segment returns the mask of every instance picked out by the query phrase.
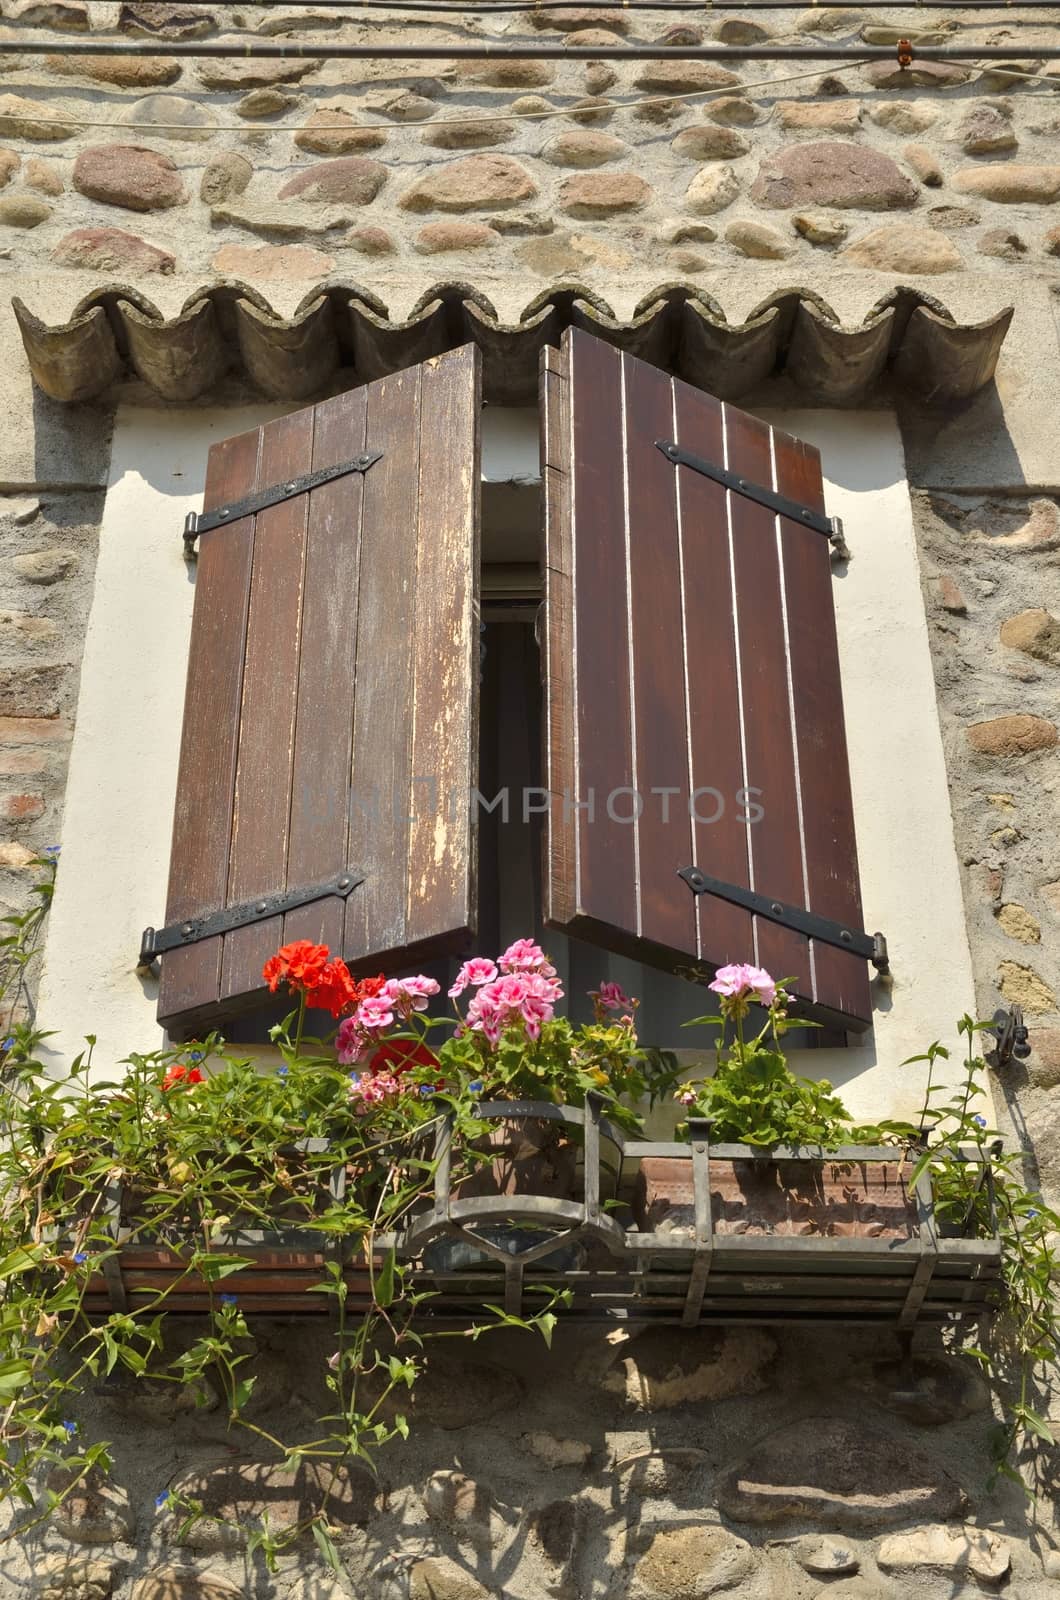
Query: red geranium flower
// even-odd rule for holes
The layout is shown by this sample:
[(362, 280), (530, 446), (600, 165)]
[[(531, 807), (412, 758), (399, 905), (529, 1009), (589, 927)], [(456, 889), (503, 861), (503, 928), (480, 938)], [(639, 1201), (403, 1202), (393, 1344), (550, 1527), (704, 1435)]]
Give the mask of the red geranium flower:
[(170, 1067), (165, 1075), (161, 1086), (164, 1092), (180, 1084), (186, 1088), (204, 1081), (204, 1075), (199, 1068), (177, 1063)]
[(326, 1010), (336, 1019), (357, 1004), (359, 999), (358, 987), (353, 981), (345, 964), (341, 959), (336, 958), (328, 962), (312, 985), (306, 987), (306, 1003), (308, 1007)]
[(291, 943), (280, 948), (275, 955), (266, 962), (263, 971), (263, 977), (268, 984), (271, 992), (275, 992), (281, 982), (285, 981), (290, 988), (296, 990), (308, 989), (318, 982), (328, 963), (329, 947), (303, 940)]

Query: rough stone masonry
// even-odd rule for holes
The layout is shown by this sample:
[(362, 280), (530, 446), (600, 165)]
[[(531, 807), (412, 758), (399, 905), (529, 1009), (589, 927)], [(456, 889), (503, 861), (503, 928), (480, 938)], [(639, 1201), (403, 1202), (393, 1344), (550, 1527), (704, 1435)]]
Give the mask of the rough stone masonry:
[[(596, 9), (435, 17), (129, 0), (3, 0), (4, 27), (40, 41), (39, 55), (0, 54), (0, 335), (11, 408), (0, 449), (0, 894), (8, 910), (24, 904), (35, 850), (61, 841), (64, 776), (107, 463), (109, 406), (61, 408), (32, 393), (8, 302), (14, 292), (50, 321), (102, 284), (127, 284), (173, 315), (193, 289), (222, 280), (247, 284), (283, 308), (332, 277), (358, 283), (401, 311), (438, 279), (472, 283), (511, 309), (556, 283), (584, 284), (627, 313), (640, 289), (672, 282), (708, 289), (736, 321), (779, 286), (810, 287), (854, 323), (895, 284), (928, 290), (964, 321), (1017, 305), (995, 384), (961, 411), (939, 415), (900, 403), (981, 1014), (1017, 1002), (1031, 1027), (1033, 1055), (994, 1086), (1011, 1137), (1024, 1140), (1052, 1200), (1060, 1199), (1060, 748), (1060, 452), (1055, 302), (1060, 283), (1060, 67), (1034, 57), (1060, 37), (1050, 12), (932, 8), (665, 13)], [(186, 1541), (157, 1498), (176, 1485), (215, 1507), (295, 1519), (315, 1484), (263, 1461), (229, 1432), (217, 1396), (103, 1384), (81, 1420), (116, 1439), (114, 1473), (74, 1494), (49, 1529), (0, 1545), (0, 1595), (58, 1600), (333, 1600), (674, 1599), (723, 1593), (744, 1600), (960, 1600), (997, 1591), (1030, 1600), (1060, 1595), (1060, 1550), (1049, 1492), (1032, 1508), (1011, 1488), (987, 1495), (989, 1397), (974, 1370), (928, 1339), (917, 1351), (912, 1385), (891, 1340), (857, 1332), (602, 1332), (567, 1330), (552, 1353), (513, 1335), (432, 1355), (409, 1444), (393, 1449), (377, 1482), (351, 1473), (334, 1517), (348, 1578), (330, 1576), (311, 1547), (270, 1575), (234, 1540), (199, 1524)], [(151, 41), (183, 39), (558, 41), (585, 49), (623, 41), (889, 45), (905, 34), (967, 50), (967, 64), (611, 63), (186, 60), (151, 56)], [(259, 1329), (260, 1416), (314, 1416), (327, 1333)], [(133, 60), (72, 57), (65, 42), (114, 32), (142, 46)], [(1010, 46), (1031, 78), (974, 63), (983, 45)]]

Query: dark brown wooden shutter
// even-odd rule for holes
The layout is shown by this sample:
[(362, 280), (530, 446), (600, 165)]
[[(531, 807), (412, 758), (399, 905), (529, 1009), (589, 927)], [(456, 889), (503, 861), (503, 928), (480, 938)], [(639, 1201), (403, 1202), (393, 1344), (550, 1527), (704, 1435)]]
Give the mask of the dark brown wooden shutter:
[(352, 473), (201, 536), (166, 918), (167, 925), (246, 902), (258, 895), (317, 883), (351, 865), (367, 875), (345, 902), (333, 897), (163, 955), (158, 1019), (183, 1035), (248, 1008), (263, 996), (262, 963), (283, 943), (302, 937), (326, 943), (359, 967), (393, 966), (463, 946), (474, 929), (474, 857), (469, 794), (477, 779), (480, 375), (477, 349), (467, 346), (212, 447), (203, 502), (206, 510), (377, 449), (383, 456), (364, 474)]
[[(820, 1017), (863, 1028), (871, 1017), (866, 961), (710, 896), (694, 897), (676, 874), (685, 865), (861, 930), (861, 910), (827, 537), (666, 458), (655, 442), (665, 440), (814, 509), (824, 511), (819, 455), (813, 448), (590, 336), (572, 329), (544, 359), (542, 383), (547, 579), (547, 781), (551, 795), (545, 877), (546, 921), (574, 935), (675, 971), (750, 960), (787, 979)], [(699, 789), (717, 791), (725, 808), (717, 821), (695, 820), (688, 801)], [(704, 793), (694, 807), (702, 819), (714, 816), (720, 802)], [(746, 789), (765, 812), (759, 822), (737, 797)]]

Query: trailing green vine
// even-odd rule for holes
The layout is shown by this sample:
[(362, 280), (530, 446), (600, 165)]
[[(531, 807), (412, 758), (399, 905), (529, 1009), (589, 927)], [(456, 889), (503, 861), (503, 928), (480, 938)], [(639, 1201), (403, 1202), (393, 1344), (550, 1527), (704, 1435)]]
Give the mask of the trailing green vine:
[[(996, 1232), (1002, 1250), (996, 1314), (989, 1330), (972, 1331), (962, 1323), (952, 1331), (953, 1349), (977, 1360), (998, 1397), (1003, 1415), (993, 1435), (993, 1480), (1002, 1475), (1031, 1492), (1018, 1464), (1032, 1441), (1055, 1444), (1049, 1423), (1031, 1401), (1060, 1363), (1060, 1216), (1024, 1180), (1025, 1153), (1004, 1151), (1002, 1137), (977, 1107), (989, 1103), (986, 1063), (975, 1047), (979, 1033), (993, 1025), (962, 1016), (956, 1027), (965, 1044), (963, 1077), (956, 1088), (935, 1082), (935, 1064), (950, 1057), (948, 1049), (937, 1040), (902, 1066), (928, 1065), (924, 1102), (916, 1123), (856, 1124), (827, 1080), (805, 1080), (791, 1071), (780, 1044), (787, 1031), (809, 1025), (790, 1016), (785, 987), (759, 968), (734, 966), (721, 969), (709, 987), (720, 997), (720, 1012), (691, 1022), (721, 1029), (717, 1068), (711, 1079), (679, 1086), (677, 1096), (689, 1116), (710, 1118), (712, 1140), (763, 1148), (781, 1145), (836, 1150), (845, 1145), (896, 1145), (909, 1154), (911, 1189), (923, 1173), (930, 1174), (936, 1225), (944, 1232), (986, 1239)], [(765, 1008), (764, 1019), (755, 1033), (746, 1031), (752, 1003)]]

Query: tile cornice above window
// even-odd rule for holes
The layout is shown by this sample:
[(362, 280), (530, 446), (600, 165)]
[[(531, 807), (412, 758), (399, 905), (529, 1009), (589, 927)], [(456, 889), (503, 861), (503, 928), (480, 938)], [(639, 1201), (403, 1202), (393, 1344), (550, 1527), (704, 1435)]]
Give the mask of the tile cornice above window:
[(898, 391), (935, 404), (964, 401), (991, 382), (1014, 310), (1007, 306), (979, 323), (958, 323), (942, 303), (914, 288), (898, 286), (877, 302), (858, 325), (845, 327), (829, 304), (807, 287), (782, 290), (763, 300), (743, 322), (729, 322), (721, 305), (705, 291), (681, 284), (663, 284), (641, 299), (629, 320), (618, 320), (608, 302), (580, 284), (554, 284), (527, 304), (516, 323), (502, 323), (488, 297), (470, 285), (444, 282), (427, 290), (404, 320), (391, 319), (387, 305), (357, 284), (329, 281), (309, 292), (289, 319), (278, 314), (259, 291), (234, 281), (205, 287), (188, 297), (179, 315), (167, 319), (141, 291), (119, 285), (102, 285), (81, 300), (69, 322), (48, 324), (16, 298), (13, 303), (34, 380), (54, 400), (78, 403), (104, 394), (128, 377), (142, 380), (163, 400), (183, 403), (210, 396), (226, 372), (240, 374), (267, 397), (303, 401), (329, 392), (342, 369), (353, 383), (369, 381), (471, 341), (482, 352), (486, 400), (494, 404), (525, 405), (536, 396), (540, 352), (570, 325), (595, 334), (723, 399), (738, 399), (781, 371), (813, 405), (855, 404), (870, 397), (884, 379)]

